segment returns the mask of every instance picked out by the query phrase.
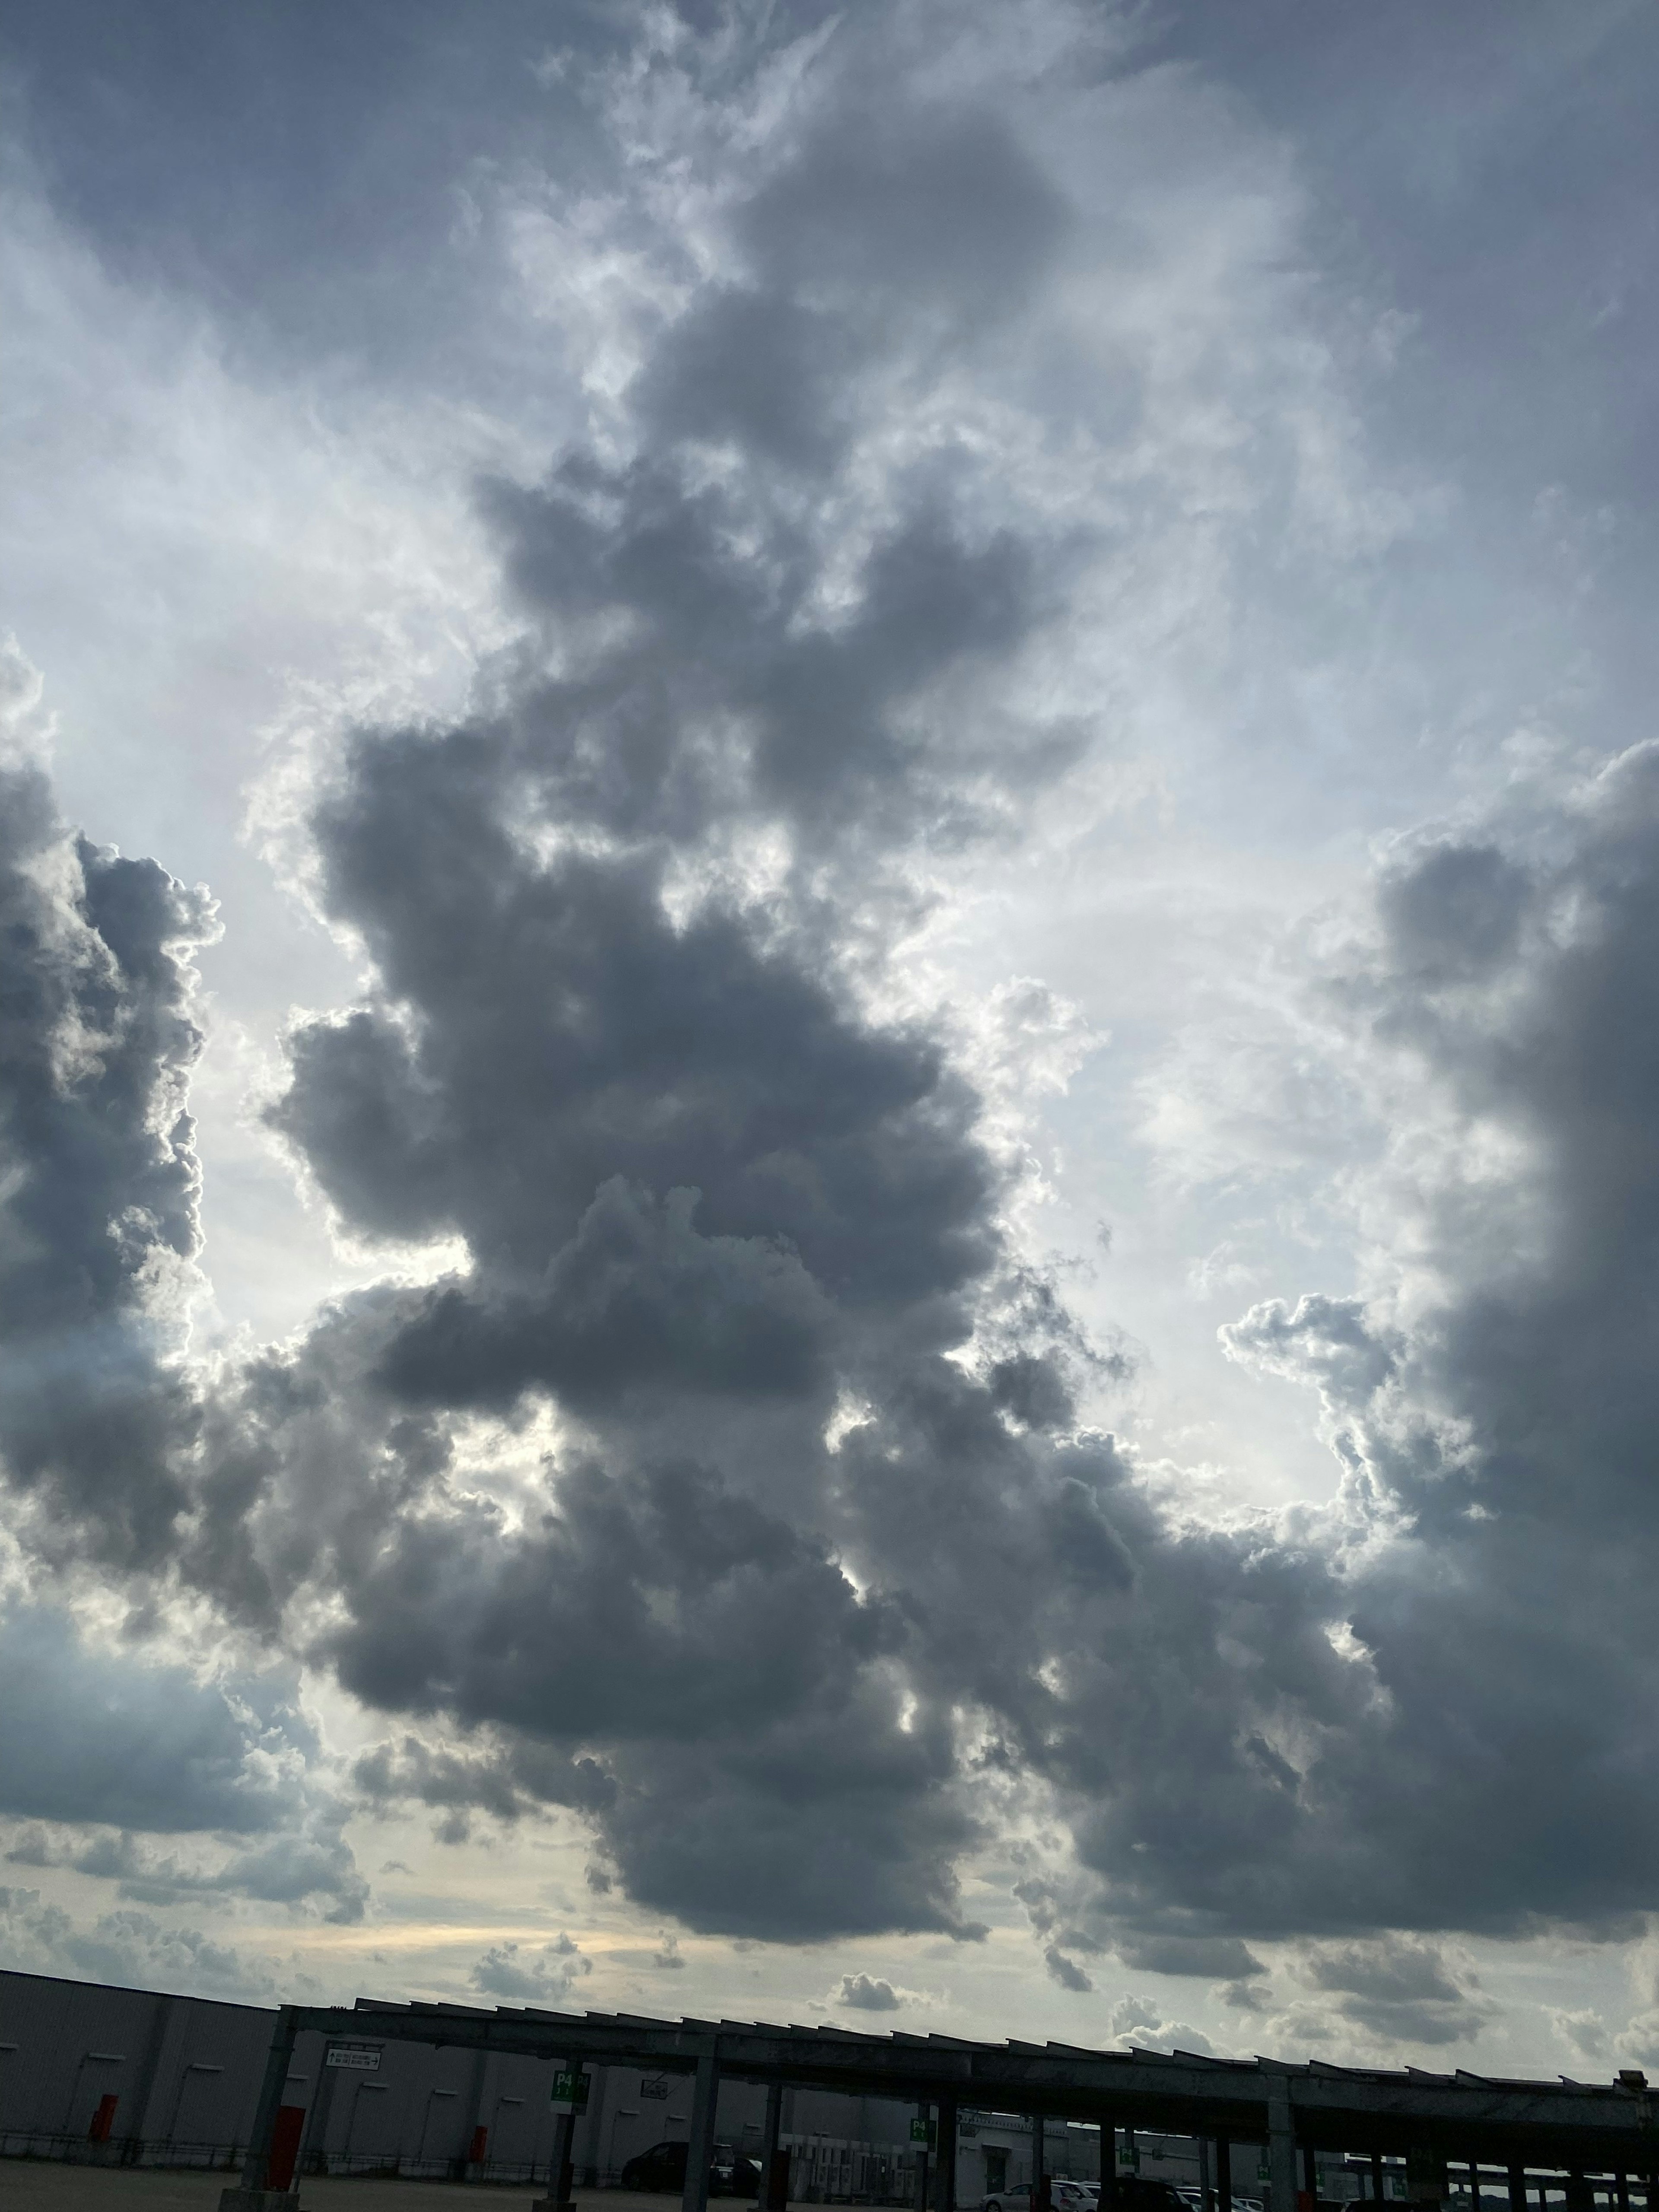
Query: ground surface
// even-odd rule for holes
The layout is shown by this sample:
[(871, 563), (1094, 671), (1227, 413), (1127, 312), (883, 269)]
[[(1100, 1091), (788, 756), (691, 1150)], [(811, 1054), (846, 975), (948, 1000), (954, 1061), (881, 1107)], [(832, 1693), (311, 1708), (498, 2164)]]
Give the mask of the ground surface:
[[(0, 2204), (6, 2212), (216, 2212), (220, 2192), (236, 2178), (230, 2174), (93, 2167), (57, 2162), (0, 2160)], [(306, 2179), (301, 2187), (301, 2212), (524, 2212), (534, 2199), (545, 2195), (545, 2185), (484, 2185), (404, 2180), (339, 2179)], [(616, 2191), (578, 2192), (575, 2200), (592, 2212), (678, 2212), (677, 2197)], [(735, 2201), (716, 2200), (722, 2212)]]

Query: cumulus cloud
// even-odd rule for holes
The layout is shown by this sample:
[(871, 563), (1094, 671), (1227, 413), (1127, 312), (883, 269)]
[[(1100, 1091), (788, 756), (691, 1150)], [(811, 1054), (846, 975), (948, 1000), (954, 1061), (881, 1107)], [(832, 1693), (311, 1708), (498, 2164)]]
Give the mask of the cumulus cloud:
[(122, 1910), (103, 1916), (89, 1927), (78, 1924), (60, 1907), (43, 1901), (38, 1890), (0, 1887), (0, 1948), (7, 1965), (15, 1969), (171, 1990), (182, 1994), (260, 2003), (275, 1998), (277, 1985), (270, 1961), (218, 1942), (198, 1929), (162, 1924), (146, 1913)]
[[(1645, 1291), (1653, 1199), (1645, 1011), (1659, 760), (1643, 745), (1545, 810), (1542, 821), (1497, 823), (1487, 837), (1432, 838), (1405, 851), (1382, 878), (1370, 951), (1334, 965), (1322, 980), (1368, 1079), (1400, 1114), (1374, 1182), (1377, 1202), (1397, 1207), (1400, 1249), (1377, 1252), (1378, 1296), (1265, 1303), (1226, 1334), (1237, 1355), (1313, 1386), (1358, 1511), (1393, 1532), (1352, 1565), (1343, 1612), (1376, 1680), (1378, 1700), (1367, 1726), (1379, 1863), (1370, 1886), (1376, 1919), (1400, 1924), (1518, 1926), (1537, 1913), (1610, 1924), (1648, 1903), (1645, 1866), (1657, 1835), (1649, 1668), (1619, 1626), (1646, 1566), (1638, 1509), (1653, 1405)], [(1441, 1847), (1453, 1833), (1502, 1840), (1479, 1858)], [(1563, 1791), (1586, 1814), (1571, 1843), (1556, 1818)], [(1309, 1772), (1309, 1808), (1337, 1779), (1325, 1762)]]
[(9, 1691), (0, 1708), (0, 1813), (50, 1820), (173, 1831), (264, 1832), (283, 1822), (286, 1802), (317, 1752), (317, 1736), (285, 1686), (250, 1675), (203, 1682), (180, 1664), (158, 1664), (143, 1649), (101, 1650), (83, 1641), (68, 1614), (53, 1607), (18, 1606), (0, 1618), (0, 1662)]
[(1207, 1978), (1221, 1976), (1241, 1981), (1266, 1972), (1266, 1969), (1239, 1938), (1222, 1936), (1194, 1936), (1170, 1933), (1139, 1935), (1127, 1933), (1119, 1938), (1117, 1948), (1126, 1965), (1134, 1969), (1165, 1974)]
[(1336, 2016), (1367, 2030), (1385, 2044), (1412, 2042), (1433, 2045), (1465, 2039), (1475, 2033), (1489, 2008), (1454, 1977), (1443, 1950), (1434, 1944), (1395, 1937), (1324, 1948), (1310, 1954), (1299, 1968), (1302, 1977), (1313, 1989), (1334, 1993)]
[(829, 1996), (831, 2004), (841, 2008), (871, 2012), (888, 2012), (927, 2004), (932, 2001), (924, 1994), (898, 1985), (861, 1971), (843, 1975)]
[(1115, 2002), (1110, 2012), (1109, 2023), (1113, 2044), (1121, 2050), (1139, 2048), (1165, 2052), (1183, 2049), (1202, 2056), (1217, 2056), (1212, 2045), (1199, 2030), (1187, 2024), (1165, 2018), (1158, 2004), (1144, 1997), (1128, 1995)]
[(1271, 2012), (1272, 2006), (1268, 1992), (1261, 1984), (1252, 1980), (1224, 1984), (1214, 1993), (1221, 2003), (1232, 2010), (1246, 2014)]
[(129, 860), (75, 835), (60, 818), (45, 774), (25, 750), (0, 751), (0, 928), (6, 940), (8, 982), (0, 1022), (0, 1462), (32, 1542), (48, 1558), (90, 1558), (119, 1571), (166, 1563), (188, 1498), (179, 1462), (192, 1436), (192, 1396), (176, 1356), (199, 1235), (198, 1176), (186, 1103), (188, 1076), (201, 1048), (189, 951), (215, 935), (213, 907), (148, 860)]
[[(512, 1818), (528, 1803), (579, 1803), (635, 1899), (702, 1924), (756, 1936), (902, 1927), (969, 1932), (956, 1905), (955, 1860), (976, 1832), (955, 1771), (959, 1559), (934, 1571), (897, 1529), (967, 1477), (1035, 1587), (1052, 1560), (1073, 1604), (1127, 1590), (1134, 1571), (1100, 1492), (1118, 1474), (1108, 1449), (1057, 1462), (1050, 1438), (1072, 1419), (1065, 1346), (1006, 1328), (981, 1372), (954, 1364), (1005, 1249), (996, 1212), (1006, 1178), (980, 1133), (981, 1104), (928, 1025), (874, 1012), (849, 963), (860, 906), (921, 838), (956, 846), (1063, 765), (1073, 738), (1009, 710), (1008, 672), (1060, 612), (1079, 546), (1033, 495), (1010, 516), (974, 444), (953, 439), (902, 464), (878, 454), (894, 374), (937, 393), (979, 347), (1000, 347), (1067, 232), (1065, 193), (977, 100), (876, 90), (855, 48), (817, 80), (802, 119), (755, 159), (720, 221), (725, 274), (663, 331), (629, 400), (635, 457), (573, 448), (539, 485), (491, 483), (483, 495), (527, 628), (457, 726), (359, 732), (322, 783), (312, 816), (319, 901), (364, 945), (373, 986), (362, 1004), (298, 1026), (272, 1121), (355, 1236), (462, 1241), (468, 1264), (430, 1287), (348, 1300), (296, 1352), (258, 1364), (210, 1413), (203, 1528), (191, 1571), (262, 1625), (313, 1592), (332, 1616), (314, 1649), (355, 1694), (388, 1713), (447, 1713), (465, 1741), (369, 1755), (362, 1786), (441, 1802), (457, 1836), (472, 1805)], [(537, 1398), (568, 1417), (541, 1511), (511, 1526), (453, 1462), (457, 1414), (514, 1419)], [(815, 359), (845, 343), (847, 417), (831, 437), (800, 430), (813, 395), (787, 369), (809, 326)], [(1017, 1695), (1046, 1655), (1013, 1650), (986, 1660)], [(873, 1415), (831, 1451), (825, 1431), (848, 1400)], [(971, 174), (975, 250), (952, 248)], [(324, 1496), (307, 1467), (351, 1468)]]
[(471, 1987), (483, 1993), (507, 2001), (557, 2006), (568, 2000), (577, 1980), (592, 1972), (592, 1962), (572, 1939), (562, 1932), (554, 1942), (533, 1948), (512, 1941), (492, 1947), (473, 1965), (469, 1978)]
[[(1237, 2000), (1240, 1938), (1318, 1929), (1523, 1929), (1555, 1917), (1620, 1933), (1644, 1907), (1655, 1817), (1649, 1670), (1620, 1626), (1645, 1565), (1636, 1496), (1652, 1408), (1644, 1317), (1649, 1161), (1644, 1029), (1655, 763), (1642, 746), (1584, 784), (1497, 819), (1485, 836), (1428, 836), (1401, 847), (1378, 878), (1370, 931), (1304, 971), (1334, 1079), (1370, 1098), (1380, 1147), (1372, 1166), (1344, 1172), (1367, 1211), (1369, 1291), (1266, 1301), (1222, 1334), (1237, 1359), (1313, 1388), (1343, 1481), (1335, 1510), (1244, 1545), (1188, 1542), (1177, 1555), (1209, 1591), (1200, 1603), (1164, 1583), (1164, 1546), (1132, 1547), (1159, 1638), (1153, 1661), (1172, 1688), (1139, 1761), (1121, 1759), (1077, 1820), (1079, 1856), (1100, 1888), (1022, 1892), (1040, 1934), (1085, 1926), (1134, 1963), (1225, 1975)], [(1475, 2034), (1486, 2011), (1434, 1947), (1333, 1952), (1285, 2029), (1433, 2045)], [(1582, 1838), (1567, 1838), (1557, 1818), (1563, 1789), (1595, 1813)], [(1193, 1671), (1201, 1651), (1226, 1648), (1229, 1661), (1209, 1692)], [(1198, 1749), (1203, 1712), (1228, 1716), (1206, 1753)], [(1095, 1741), (1125, 1743), (1121, 1708)]]
[[(0, 1812), (27, 1821), (6, 1856), (20, 1863), (65, 1865), (119, 1883), (122, 1894), (144, 1902), (174, 1903), (191, 1893), (240, 1894), (295, 1905), (311, 1899), (337, 1921), (361, 1918), (368, 1892), (342, 1832), (348, 1811), (323, 1780), (317, 1731), (294, 1699), (292, 1680), (235, 1673), (201, 1680), (183, 1666), (88, 1644), (63, 1611), (20, 1605), (0, 1619), (0, 1656), (10, 1692), (0, 1712)], [(212, 1861), (202, 1849), (161, 1850), (140, 1839), (143, 1833), (205, 1838), (231, 1850)]]
[(1613, 2047), (1613, 2039), (1607, 2024), (1599, 2014), (1587, 2008), (1554, 2009), (1551, 2015), (1553, 2025), (1577, 2056), (1600, 2063), (1607, 2059)]
[(1055, 1942), (1045, 1947), (1043, 1954), (1045, 1967), (1049, 1978), (1061, 1988), (1077, 1993), (1086, 1993), (1092, 1990), (1094, 1984), (1088, 1972), (1066, 1954)]

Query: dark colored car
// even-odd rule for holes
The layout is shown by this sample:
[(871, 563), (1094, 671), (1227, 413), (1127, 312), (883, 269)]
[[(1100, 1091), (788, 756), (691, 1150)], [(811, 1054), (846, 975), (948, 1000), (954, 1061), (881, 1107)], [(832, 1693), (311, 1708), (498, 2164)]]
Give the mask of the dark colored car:
[(1132, 2174), (1120, 2174), (1115, 2178), (1113, 2191), (1114, 2212), (1189, 2212), (1176, 2188), (1168, 2183)]
[[(662, 2141), (625, 2162), (618, 2179), (623, 2189), (678, 2194), (684, 2191), (686, 2176), (688, 2146), (684, 2141)], [(758, 2195), (760, 2179), (759, 2170), (753, 2161), (723, 2147), (718, 2148), (710, 2166), (709, 2191), (710, 2195), (740, 2195), (754, 2199)]]

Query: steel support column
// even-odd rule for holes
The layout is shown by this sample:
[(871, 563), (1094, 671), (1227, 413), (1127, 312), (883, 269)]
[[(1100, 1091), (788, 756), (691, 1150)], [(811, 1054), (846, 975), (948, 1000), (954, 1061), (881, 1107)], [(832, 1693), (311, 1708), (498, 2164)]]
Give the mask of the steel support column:
[(956, 2212), (956, 2195), (958, 2108), (957, 2098), (951, 2096), (941, 2100), (938, 2107), (938, 2126), (936, 2212)]
[[(572, 2212), (574, 2181), (574, 2148), (577, 2117), (574, 2100), (568, 2107), (557, 2112), (550, 2165), (548, 2197), (541, 2202), (552, 2212)], [(580, 2060), (566, 2060), (562, 2070), (580, 2076), (584, 2069)]]
[(257, 2104), (240, 2185), (241, 2192), (264, 2192), (267, 2188), (273, 2132), (295, 2045), (295, 2008), (285, 2005), (279, 2010)]
[(309, 2103), (295, 2176), (320, 2174), (325, 2169), (326, 2137), (332, 2103), (337, 2088), (340, 2070), (325, 2066), (325, 2046), (319, 2053), (319, 2081)]
[(1296, 2212), (1296, 2146), (1288, 2077), (1281, 2074), (1268, 2076), (1267, 2121), (1268, 2124), (1268, 2160), (1272, 2212)]
[(714, 2144), (720, 2063), (713, 2050), (697, 2061), (681, 2212), (707, 2212), (710, 2161)]
[(778, 2167), (781, 2128), (783, 2084), (775, 2081), (769, 2085), (763, 2124), (757, 2212), (786, 2212), (787, 2194), (787, 2166), (780, 2177)]
[(1230, 2137), (1219, 2133), (1215, 2139), (1216, 2182), (1218, 2212), (1232, 2212), (1231, 2146)]
[(929, 2212), (931, 2174), (930, 2136), (933, 2117), (933, 2107), (928, 2102), (920, 2102), (915, 2109), (923, 2130), (917, 2164), (915, 2212)]

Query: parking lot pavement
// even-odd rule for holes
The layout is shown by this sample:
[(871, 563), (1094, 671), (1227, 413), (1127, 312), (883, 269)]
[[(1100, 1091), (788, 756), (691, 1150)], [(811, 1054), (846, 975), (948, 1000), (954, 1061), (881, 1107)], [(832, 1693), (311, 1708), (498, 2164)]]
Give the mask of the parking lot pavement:
[[(228, 2174), (107, 2167), (9, 2159), (0, 2161), (0, 2204), (6, 2212), (216, 2212), (221, 2191), (235, 2178)], [(410, 2180), (340, 2178), (305, 2179), (301, 2185), (301, 2212), (522, 2212), (545, 2191), (545, 2185), (467, 2185)], [(677, 2198), (613, 2191), (591, 2192), (578, 2190), (575, 2201), (591, 2212), (678, 2212)], [(750, 2212), (734, 2200), (719, 2199), (720, 2212)]]
[[(0, 2204), (6, 2212), (216, 2212), (220, 2193), (234, 2177), (225, 2174), (94, 2166), (10, 2159), (0, 2160)], [(545, 2194), (545, 2185), (461, 2185), (428, 2181), (340, 2178), (305, 2179), (301, 2185), (301, 2212), (526, 2212), (532, 2201)], [(668, 2196), (577, 2190), (574, 2200), (588, 2212), (678, 2212), (678, 2199)], [(724, 2197), (713, 2202), (718, 2212), (753, 2212), (745, 2203)]]

